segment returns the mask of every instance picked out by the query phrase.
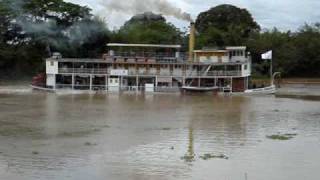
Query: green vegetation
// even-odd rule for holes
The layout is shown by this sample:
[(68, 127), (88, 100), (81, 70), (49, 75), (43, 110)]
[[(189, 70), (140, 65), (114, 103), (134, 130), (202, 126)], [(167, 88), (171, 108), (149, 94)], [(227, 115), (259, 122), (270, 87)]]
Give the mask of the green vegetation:
[(260, 27), (254, 20), (249, 12), (245, 9), (241, 9), (237, 7), (230, 5), (220, 5), (209, 10), (205, 12), (200, 13), (196, 21), (196, 28), (199, 32), (198, 43), (197, 41), (198, 47), (211, 46), (223, 47), (226, 46), (237, 46), (243, 44), (249, 37), (251, 33), (258, 32), (260, 31)]
[[(118, 30), (110, 31), (107, 27), (105, 20), (91, 14), (90, 8), (59, 0), (1, 0), (0, 7), (0, 75), (9, 74), (16, 76), (32, 75), (44, 70), (43, 59), (47, 57), (53, 52), (61, 52), (64, 57), (98, 58), (105, 52), (105, 44), (109, 42), (130, 43), (148, 43), (183, 44), (183, 50), (187, 50), (188, 42), (187, 32), (183, 32), (167, 21), (163, 16), (150, 13), (146, 13), (134, 16)], [(200, 14), (196, 20), (196, 26), (198, 31), (196, 44), (197, 48), (212, 47), (221, 47), (229, 45), (245, 45), (252, 54), (254, 77), (263, 77), (269, 73), (269, 62), (261, 60), (260, 55), (270, 49), (274, 50), (274, 71), (281, 71), (285, 77), (315, 77), (320, 76), (320, 24), (305, 25), (295, 32), (286, 32), (280, 31), (276, 28), (262, 31), (259, 25), (248, 11), (231, 5), (220, 5)]]
[(112, 39), (113, 42), (128, 43), (136, 43), (159, 44), (181, 44), (183, 40), (183, 33), (172, 24), (167, 22), (163, 16), (147, 12), (143, 14), (139, 14), (133, 17), (127, 22), (119, 30), (114, 32)]
[[(229, 157), (223, 154), (218, 154), (220, 155), (215, 154), (211, 154), (207, 153), (208, 154), (205, 154), (201, 156), (198, 157), (203, 160), (216, 159), (223, 159), (228, 160), (229, 158)], [(191, 155), (187, 154), (184, 156), (180, 158), (186, 162), (194, 162), (196, 157), (194, 156), (196, 155)]]
[(269, 74), (269, 62), (261, 60), (261, 54), (269, 50), (273, 50), (274, 62), (274, 70), (281, 72), (286, 77), (318, 77), (320, 73), (318, 70), (320, 67), (320, 22), (313, 25), (304, 24), (298, 31), (294, 32), (289, 31), (285, 32), (280, 31), (276, 28), (269, 30), (265, 30), (261, 31), (259, 26), (254, 20), (251, 15), (247, 10), (238, 8), (231, 5), (221, 5), (199, 14), (196, 23), (199, 34), (197, 38), (197, 44), (198, 48), (215, 46), (219, 47), (229, 45), (242, 45), (247, 46), (249, 51), (251, 52), (253, 64), (253, 77), (258, 77), (263, 78), (264, 76)]
[(296, 136), (298, 135), (296, 134), (286, 134), (280, 135), (282, 134), (279, 134), (275, 135), (271, 135), (266, 137), (273, 140), (289, 140), (295, 137)]
[(96, 143), (86, 142), (83, 144), (86, 146), (97, 146), (97, 144)]
[(215, 159), (226, 159), (226, 160), (230, 158), (223, 154), (218, 155), (210, 154), (205, 154), (201, 156), (198, 157), (204, 160)]
[(19, 72), (21, 75), (37, 73), (44, 70), (43, 59), (49, 56), (50, 52), (58, 51), (67, 57), (91, 57), (100, 56), (104, 51), (105, 44), (109, 39), (109, 32), (104, 21), (90, 14), (89, 8), (66, 2), (62, 0), (17, 0), (13, 1), (9, 0), (1, 0), (0, 5), (0, 72), (4, 74), (11, 73), (15, 75)]

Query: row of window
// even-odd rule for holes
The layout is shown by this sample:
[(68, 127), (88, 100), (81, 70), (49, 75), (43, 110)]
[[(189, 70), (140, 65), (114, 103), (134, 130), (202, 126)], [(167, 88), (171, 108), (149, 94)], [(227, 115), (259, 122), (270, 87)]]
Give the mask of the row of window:
[(119, 83), (118, 79), (109, 79), (110, 83), (111, 84), (115, 84)]
[(230, 55), (233, 56), (244, 56), (245, 54), (245, 52), (241, 50), (237, 50), (233, 51), (230, 51)]

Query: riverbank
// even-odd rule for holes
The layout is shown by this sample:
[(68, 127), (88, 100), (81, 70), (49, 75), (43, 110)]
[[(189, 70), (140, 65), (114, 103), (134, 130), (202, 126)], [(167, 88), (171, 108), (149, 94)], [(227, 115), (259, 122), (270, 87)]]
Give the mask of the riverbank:
[[(290, 84), (302, 84), (319, 85), (320, 87), (320, 78), (283, 78), (281, 79), (276, 79), (275, 82), (276, 85), (281, 85), (279, 86)], [(252, 84), (256, 84), (257, 86), (268, 85), (270, 84), (270, 78), (259, 78), (255, 79), (252, 79)]]
[[(295, 98), (313, 100), (320, 100), (320, 78), (284, 78), (282, 79), (278, 79), (274, 82), (278, 88), (276, 94), (277, 97), (290, 98)], [(266, 78), (261, 78), (263, 79), (253, 79), (251, 83), (258, 87), (270, 85), (270, 79)]]
[(278, 89), (276, 95), (277, 97), (294, 98), (299, 98), (311, 100), (320, 100), (320, 83), (311, 82), (307, 82), (301, 83), (303, 82), (298, 83), (294, 83), (294, 81), (287, 81), (292, 83), (284, 83), (280, 86), (282, 87)]

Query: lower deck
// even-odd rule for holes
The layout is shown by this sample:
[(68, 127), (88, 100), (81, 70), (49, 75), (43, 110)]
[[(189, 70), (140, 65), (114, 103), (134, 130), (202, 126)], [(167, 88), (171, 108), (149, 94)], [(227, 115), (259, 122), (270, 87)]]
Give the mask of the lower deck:
[(220, 91), (237, 92), (243, 92), (248, 89), (249, 77), (196, 77), (174, 76), (123, 76), (121, 75), (119, 76), (86, 74), (58, 74), (56, 75), (47, 75), (46, 84), (47, 88), (58, 89), (83, 90), (100, 91), (110, 91), (114, 92), (121, 91), (135, 91), (158, 92), (175, 92), (180, 91), (182, 87), (197, 87), (206, 88), (217, 87)]

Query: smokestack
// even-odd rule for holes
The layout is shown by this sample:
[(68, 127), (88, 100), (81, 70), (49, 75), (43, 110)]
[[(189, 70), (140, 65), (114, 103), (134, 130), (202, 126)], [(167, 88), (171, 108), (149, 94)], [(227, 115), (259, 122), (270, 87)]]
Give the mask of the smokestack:
[(193, 53), (195, 46), (195, 31), (196, 31), (195, 27), (195, 23), (193, 22), (191, 22), (190, 27), (189, 43), (189, 62), (193, 62), (193, 57), (194, 59), (193, 54), (195, 53)]

